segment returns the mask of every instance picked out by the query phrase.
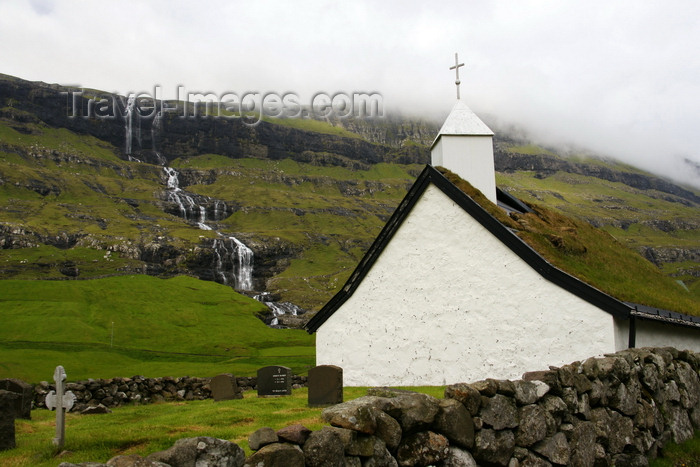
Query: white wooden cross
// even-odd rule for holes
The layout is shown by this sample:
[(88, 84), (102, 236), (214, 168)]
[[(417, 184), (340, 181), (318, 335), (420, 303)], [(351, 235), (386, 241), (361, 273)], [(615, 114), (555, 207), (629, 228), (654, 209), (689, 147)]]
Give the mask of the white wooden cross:
[(72, 407), (77, 397), (70, 391), (64, 392), (64, 386), (67, 376), (63, 367), (59, 365), (55, 368), (54, 377), (56, 392), (52, 391), (45, 397), (45, 405), (51, 410), (56, 409), (56, 436), (53, 440), (53, 444), (59, 447), (64, 446), (65, 434), (65, 411), (69, 411)]
[(456, 81), (455, 81), (457, 92), (457, 98), (459, 101), (460, 97), (460, 90), (459, 85), (460, 87), (461, 82), (459, 78), (459, 67), (465, 66), (464, 65), (464, 63), (459, 63), (458, 59), (458, 55), (459, 54), (455, 53), (455, 65), (451, 67), (450, 66), (450, 70), (455, 70), (456, 72)]

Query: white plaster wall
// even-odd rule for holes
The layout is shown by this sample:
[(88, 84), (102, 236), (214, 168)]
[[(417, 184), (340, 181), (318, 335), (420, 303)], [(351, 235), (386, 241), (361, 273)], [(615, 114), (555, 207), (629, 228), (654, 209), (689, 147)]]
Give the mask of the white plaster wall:
[(431, 152), (431, 165), (444, 167), (455, 173), (481, 191), (491, 202), (496, 203), (496, 187), (492, 136), (441, 135)]
[(629, 347), (629, 331), (630, 321), (625, 319), (614, 319), (615, 337), (615, 352), (626, 349)]
[(669, 346), (674, 347), (680, 350), (692, 350), (696, 352), (700, 352), (700, 333), (696, 330), (678, 326), (674, 326), (655, 321), (643, 320), (636, 320), (636, 336), (635, 347), (662, 347)]
[(437, 188), (431, 184), (353, 295), (316, 331), (317, 365), (331, 364), (343, 367), (345, 384), (352, 386), (395, 385), (439, 385), (490, 378), (519, 378), (524, 371), (543, 369), (615, 350), (615, 330), (611, 316), (544, 279)]

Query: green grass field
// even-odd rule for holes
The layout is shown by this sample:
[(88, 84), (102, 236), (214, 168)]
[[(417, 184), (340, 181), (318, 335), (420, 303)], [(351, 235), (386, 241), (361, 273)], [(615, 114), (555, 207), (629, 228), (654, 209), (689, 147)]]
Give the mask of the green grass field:
[[(16, 467), (54, 467), (61, 462), (78, 463), (92, 461), (105, 462), (116, 455), (131, 454), (145, 455), (169, 448), (180, 438), (210, 436), (235, 442), (250, 454), (247, 442), (248, 436), (257, 429), (266, 426), (276, 430), (299, 422), (314, 431), (326, 425), (320, 418), (321, 408), (307, 408), (308, 391), (305, 387), (294, 391), (292, 396), (275, 398), (258, 398), (255, 392), (244, 392), (244, 399), (215, 402), (211, 400), (119, 407), (110, 414), (86, 416), (70, 413), (66, 415), (66, 440), (64, 449), (70, 453), (58, 458), (57, 449), (50, 443), (55, 434), (55, 412), (44, 410), (33, 410), (31, 421), (16, 419), (16, 449), (0, 452), (0, 465)], [(344, 400), (351, 400), (366, 394), (366, 388), (344, 388)], [(439, 398), (443, 397), (444, 387), (407, 388), (426, 393)]]
[(48, 281), (0, 280), (0, 316), (4, 325), (0, 328), (0, 377), (16, 377), (32, 382), (50, 379), (56, 365), (63, 365), (71, 380), (141, 375), (150, 376), (212, 376), (223, 371), (241, 375), (254, 375), (258, 368), (272, 363), (291, 367), (295, 373), (302, 374), (315, 363), (314, 337), (301, 330), (281, 330), (267, 327), (255, 314), (267, 308), (259, 302), (235, 292), (229, 287), (184, 276), (162, 279), (146, 276), (120, 276), (86, 281)]

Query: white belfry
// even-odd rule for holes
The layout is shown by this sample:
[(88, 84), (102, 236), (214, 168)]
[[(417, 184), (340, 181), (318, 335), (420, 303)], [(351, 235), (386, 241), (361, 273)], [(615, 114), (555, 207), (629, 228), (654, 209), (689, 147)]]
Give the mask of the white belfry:
[(456, 70), (457, 101), (443, 125), (433, 143), (431, 149), (431, 165), (444, 167), (455, 173), (478, 189), (493, 203), (497, 202), (496, 195), (495, 174), (493, 150), (493, 131), (485, 124), (479, 118), (459, 97), (459, 68), (465, 64), (459, 62), (455, 53), (455, 65), (449, 68)]

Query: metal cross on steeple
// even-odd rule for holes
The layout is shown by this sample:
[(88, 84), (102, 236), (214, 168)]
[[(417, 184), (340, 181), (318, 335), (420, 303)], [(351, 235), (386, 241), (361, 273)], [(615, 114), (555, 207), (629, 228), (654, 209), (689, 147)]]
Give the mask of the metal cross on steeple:
[(450, 70), (455, 70), (456, 72), (456, 81), (455, 81), (457, 92), (457, 98), (459, 101), (460, 97), (460, 90), (459, 86), (461, 82), (459, 78), (459, 67), (460, 67), (464, 66), (464, 63), (459, 64), (458, 55), (459, 54), (455, 53), (455, 65), (451, 67), (450, 66)]

